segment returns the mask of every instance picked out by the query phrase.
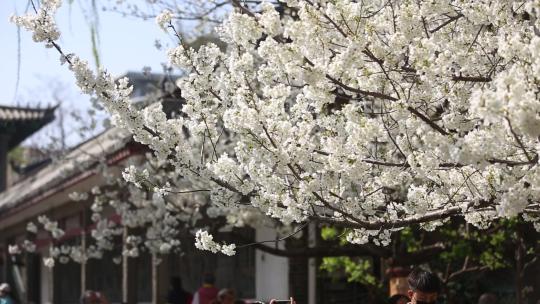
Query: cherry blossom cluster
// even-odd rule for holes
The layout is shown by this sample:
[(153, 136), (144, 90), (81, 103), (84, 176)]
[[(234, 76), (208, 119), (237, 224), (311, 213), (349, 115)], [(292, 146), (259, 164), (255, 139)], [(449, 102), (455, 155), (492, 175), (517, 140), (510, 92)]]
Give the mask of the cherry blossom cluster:
[[(389, 244), (391, 232), (417, 223), (427, 230), (435, 229), (454, 216), (461, 216), (471, 224), (484, 228), (496, 219), (520, 216), (538, 227), (540, 204), (540, 171), (539, 166), (540, 104), (538, 86), (540, 79), (540, 4), (536, 1), (357, 1), (341, 0), (333, 1), (291, 0), (277, 4), (245, 5), (240, 2), (217, 30), (228, 49), (209, 44), (194, 51), (179, 40), (179, 45), (168, 51), (170, 63), (186, 75), (176, 82), (185, 102), (178, 117), (167, 118), (158, 104), (139, 112), (132, 109), (128, 98), (130, 90), (127, 79), (117, 83), (104, 70), (95, 75), (85, 62), (75, 57), (70, 57), (70, 67), (83, 91), (98, 96), (116, 124), (133, 132), (135, 139), (150, 147), (159, 161), (168, 161), (191, 189), (208, 189), (211, 205), (216, 215), (234, 212), (248, 206), (286, 224), (314, 221), (353, 228), (347, 238), (352, 243), (373, 242), (384, 245)], [(200, 231), (196, 235), (198, 249), (233, 253), (235, 248), (216, 244), (208, 232)], [(137, 183), (139, 173), (129, 170), (124, 174), (128, 181)], [(156, 20), (161, 27), (172, 17), (166, 10)], [(153, 204), (159, 206), (163, 197), (158, 195)]]
[(166, 28), (171, 21), (172, 17), (173, 19), (173, 14), (170, 10), (166, 9), (160, 14), (156, 17), (156, 22), (159, 26), (161, 28), (164, 30), (166, 30)]
[(54, 18), (54, 14), (61, 4), (61, 0), (41, 0), (39, 9), (35, 9), (34, 14), (30, 14), (21, 17), (15, 16), (10, 17), (10, 21), (20, 26), (33, 33), (33, 40), (36, 42), (45, 42), (50, 46), (50, 42), (57, 40), (60, 36), (60, 32), (57, 27)]
[[(220, 29), (221, 37), (230, 47), (224, 52), (211, 44), (195, 52), (181, 45), (169, 51), (170, 62), (190, 74), (177, 82), (187, 103), (185, 113), (189, 116), (191, 129), (218, 133), (221, 128), (235, 135), (234, 153), (223, 154), (207, 166), (212, 173), (244, 194), (249, 193), (251, 204), (283, 222), (301, 222), (311, 219), (358, 228), (348, 237), (351, 242), (362, 243), (372, 240), (387, 245), (391, 231), (416, 223), (431, 231), (451, 216), (463, 215), (468, 222), (483, 228), (498, 218), (527, 214), (526, 219), (535, 222), (538, 208), (538, 141), (540, 117), (537, 85), (539, 28), (537, 3), (507, 2), (451, 1), (443, 4), (390, 1), (355, 2), (349, 1), (290, 1), (278, 8), (265, 2), (259, 9), (245, 6), (232, 13)], [(287, 16), (286, 10), (297, 12)]]
[(217, 243), (213, 240), (213, 236), (206, 231), (198, 230), (196, 233), (196, 240), (195, 245), (198, 249), (210, 251), (215, 253), (220, 251), (227, 255), (231, 256), (235, 254), (235, 250), (236, 246), (235, 244), (226, 245), (222, 245)]

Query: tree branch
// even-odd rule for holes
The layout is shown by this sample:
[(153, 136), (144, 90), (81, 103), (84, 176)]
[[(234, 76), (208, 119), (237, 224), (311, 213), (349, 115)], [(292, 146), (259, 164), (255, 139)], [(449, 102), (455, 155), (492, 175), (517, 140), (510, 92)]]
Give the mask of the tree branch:
[(447, 25), (459, 19), (465, 15), (459, 14), (458, 15), (451, 17), (446, 21), (440, 25), (435, 28), (429, 31), (433, 34), (443, 28)]
[(492, 80), (493, 79), (489, 77), (477, 76), (464, 76), (458, 75), (460, 76), (453, 76), (452, 79), (453, 81), (458, 82), (491, 82)]
[(372, 97), (379, 98), (392, 101), (396, 101), (399, 99), (392, 96), (385, 94), (377, 92), (366, 91), (364, 90), (351, 87), (343, 83), (329, 75), (326, 75), (326, 78), (333, 82), (335, 84), (339, 86), (348, 91), (359, 94)]
[(451, 273), (445, 281), (445, 283), (446, 283), (456, 278), (457, 277), (467, 273), (474, 272), (478, 272), (487, 270), (490, 268), (487, 266), (477, 266), (473, 267), (463, 268), (462, 269), (455, 272)]
[(412, 216), (391, 222), (385, 221), (361, 221), (356, 218), (354, 222), (346, 220), (340, 220), (328, 217), (311, 217), (320, 222), (343, 227), (358, 229), (365, 229), (372, 230), (387, 229), (407, 227), (414, 224), (418, 224), (447, 218), (462, 213), (462, 207), (458, 206), (454, 206), (446, 209), (428, 212), (421, 216)]
[(449, 135), (449, 133), (441, 127), (431, 120), (426, 116), (421, 113), (412, 107), (410, 106), (406, 108), (408, 109), (407, 110), (419, 118), (426, 123), (435, 130), (442, 134), (443, 135)]

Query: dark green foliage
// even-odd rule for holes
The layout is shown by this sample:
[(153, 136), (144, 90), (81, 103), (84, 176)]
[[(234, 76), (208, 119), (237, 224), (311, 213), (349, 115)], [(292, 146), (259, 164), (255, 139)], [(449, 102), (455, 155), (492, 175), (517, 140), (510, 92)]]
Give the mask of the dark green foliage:
[[(445, 284), (442, 297), (445, 303), (476, 303), (478, 296), (483, 292), (489, 291), (498, 293), (500, 299), (514, 299), (516, 277), (519, 272), (516, 268), (516, 250), (518, 242), (523, 242), (524, 250), (523, 263), (531, 262), (529, 266), (539, 254), (540, 243), (538, 233), (517, 219), (501, 220), (485, 230), (480, 230), (460, 220), (453, 220), (434, 232), (428, 232), (415, 227), (408, 227), (394, 234), (391, 248), (392, 256), (328, 257), (322, 259), (320, 269), (333, 277), (347, 276), (349, 282), (353, 282), (379, 290), (378, 294), (385, 295), (387, 288), (387, 279), (374, 269), (374, 262), (382, 260), (388, 261), (388, 266), (408, 266), (421, 265), (430, 269), (438, 275)], [(321, 238), (327, 241), (331, 240), (338, 241), (343, 246), (346, 242), (347, 230), (324, 227), (321, 231)], [(418, 254), (419, 259), (408, 265), (394, 265), (395, 261), (399, 261), (400, 256)], [(424, 250), (434, 246), (440, 246), (441, 250), (437, 254), (429, 255), (420, 255)]]

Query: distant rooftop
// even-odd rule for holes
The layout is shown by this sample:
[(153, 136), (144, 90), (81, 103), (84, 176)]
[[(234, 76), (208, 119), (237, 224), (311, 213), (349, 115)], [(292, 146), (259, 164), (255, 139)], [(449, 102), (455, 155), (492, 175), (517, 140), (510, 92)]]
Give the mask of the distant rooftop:
[(174, 83), (174, 81), (179, 77), (176, 75), (171, 75), (160, 73), (145, 73), (139, 72), (129, 71), (118, 78), (124, 77), (128, 77), (132, 86), (133, 84), (133, 91), (130, 97), (134, 98), (143, 97), (150, 93), (158, 91), (163, 91), (165, 88), (165, 83), (168, 82)]
[(57, 106), (44, 108), (17, 107), (11, 106), (4, 106), (0, 105), (0, 134), (8, 136), (8, 151), (15, 147), (27, 138), (50, 122), (55, 119), (54, 112)]

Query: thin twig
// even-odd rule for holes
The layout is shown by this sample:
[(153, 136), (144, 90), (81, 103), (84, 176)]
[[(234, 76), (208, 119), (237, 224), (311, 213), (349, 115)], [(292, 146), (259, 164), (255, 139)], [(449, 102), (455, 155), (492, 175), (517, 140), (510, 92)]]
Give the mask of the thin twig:
[(304, 229), (309, 223), (309, 221), (307, 221), (307, 222), (301, 225), (300, 228), (299, 228), (290, 234), (280, 238), (273, 240), (268, 240), (241, 245), (236, 247), (236, 249), (238, 249), (256, 245), (258, 244), (271, 243), (276, 243), (277, 246), (277, 242), (285, 240), (295, 235)]

